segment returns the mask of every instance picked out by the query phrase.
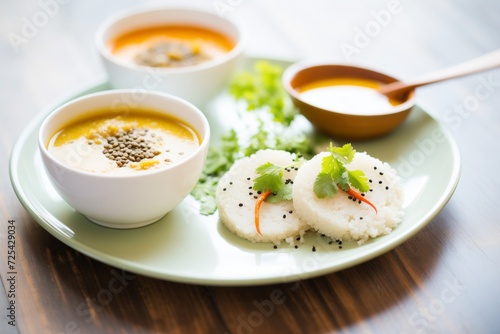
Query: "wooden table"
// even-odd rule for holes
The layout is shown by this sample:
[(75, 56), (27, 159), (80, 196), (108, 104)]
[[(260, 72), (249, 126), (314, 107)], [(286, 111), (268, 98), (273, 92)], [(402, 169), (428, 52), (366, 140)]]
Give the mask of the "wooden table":
[[(500, 144), (500, 69), (419, 89), (418, 99), (428, 112), (450, 130), (459, 147), (462, 159), (462, 173), (458, 188), (446, 207), (417, 235), (384, 255), (346, 270), (294, 283), (249, 287), (213, 287), (174, 283), (126, 273), (83, 255), (54, 238), (36, 223), (19, 202), (11, 186), (8, 171), (9, 155), (17, 137), (32, 118), (62, 96), (106, 75), (93, 45), (93, 35), (98, 25), (105, 17), (122, 8), (139, 3), (155, 4), (161, 1), (100, 1), (25, 0), (2, 2), (0, 13), (1, 40), (0, 45), (0, 146), (1, 276), (4, 289), (0, 297), (0, 333), (195, 333), (267, 333), (290, 332), (317, 333), (331, 332), (368, 333), (500, 333), (500, 287), (500, 213), (498, 164)], [(452, 65), (500, 48), (500, 2), (493, 0), (389, 1), (277, 1), (181, 0), (164, 2), (168, 4), (184, 4), (218, 12), (239, 21), (249, 35), (248, 53), (264, 57), (295, 59), (306, 57), (327, 57), (333, 61), (367, 65), (396, 75), (404, 79)], [(13, 298), (8, 273), (8, 231), (11, 219), (15, 221), (16, 275)], [(9, 325), (9, 303), (15, 300), (15, 326)], [(279, 302), (266, 309), (262, 303), (276, 295), (280, 294)], [(110, 287), (111, 282), (115, 292), (109, 300), (100, 298)]]

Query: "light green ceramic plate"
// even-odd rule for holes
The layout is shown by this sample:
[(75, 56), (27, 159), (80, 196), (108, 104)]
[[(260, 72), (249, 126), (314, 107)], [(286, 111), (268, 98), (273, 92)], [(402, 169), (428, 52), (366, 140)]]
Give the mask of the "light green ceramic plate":
[[(160, 221), (147, 227), (130, 230), (118, 230), (102, 227), (91, 222), (67, 205), (56, 193), (45, 174), (37, 146), (37, 132), (44, 117), (65, 100), (51, 108), (43, 112), (29, 124), (16, 143), (11, 156), (10, 169), (12, 184), (21, 202), (39, 224), (55, 237), (76, 250), (104, 263), (138, 274), (178, 282), (213, 285), (251, 285), (287, 282), (315, 277), (350, 267), (378, 256), (394, 248), (415, 234), (434, 218), (450, 199), (458, 183), (460, 172), (460, 158), (456, 145), (448, 132), (423, 110), (417, 106), (403, 126), (391, 135), (374, 141), (353, 143), (358, 151), (366, 151), (373, 156), (388, 162), (398, 170), (404, 182), (405, 196), (404, 207), (406, 214), (401, 224), (390, 234), (372, 240), (360, 246), (354, 243), (344, 243), (342, 250), (336, 243), (329, 244), (328, 239), (311, 233), (306, 236), (306, 242), (297, 249), (284, 244), (275, 249), (272, 244), (252, 244), (230, 233), (218, 220), (217, 213), (209, 217), (198, 215), (198, 203), (190, 197)], [(235, 103), (227, 94), (221, 94), (205, 109), (215, 136), (240, 122), (235, 117)], [(82, 91), (70, 98), (110, 88), (104, 80)], [(246, 66), (250, 66), (256, 59), (248, 59)]]

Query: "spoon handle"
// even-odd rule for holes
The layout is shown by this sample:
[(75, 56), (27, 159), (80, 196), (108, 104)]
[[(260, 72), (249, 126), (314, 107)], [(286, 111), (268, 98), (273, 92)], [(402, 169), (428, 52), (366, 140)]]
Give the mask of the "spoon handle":
[(500, 66), (500, 50), (496, 50), (465, 62), (457, 65), (433, 72), (415, 79), (410, 82), (406, 83), (398, 81), (390, 84), (384, 85), (379, 88), (379, 92), (390, 97), (395, 97), (421, 86), (433, 83), (468, 75), (490, 69)]

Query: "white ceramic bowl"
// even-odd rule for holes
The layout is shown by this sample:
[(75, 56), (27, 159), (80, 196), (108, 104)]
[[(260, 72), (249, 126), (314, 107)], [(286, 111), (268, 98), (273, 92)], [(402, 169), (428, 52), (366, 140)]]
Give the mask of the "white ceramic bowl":
[[(208, 121), (200, 110), (190, 103), (175, 96), (159, 92), (146, 92), (138, 98), (131, 90), (111, 90), (84, 96), (64, 104), (49, 115), (43, 122), (39, 132), (38, 143), (45, 168), (57, 192), (68, 204), (91, 220), (101, 225), (116, 228), (131, 228), (143, 226), (157, 221), (175, 207), (192, 191), (200, 176), (205, 162), (209, 144), (210, 132)], [(135, 103), (134, 107), (154, 110), (174, 117), (190, 125), (200, 135), (201, 143), (197, 150), (184, 161), (155, 170), (145, 170), (133, 175), (109, 175), (82, 171), (56, 160), (48, 151), (46, 145), (55, 132), (73, 119), (91, 111), (116, 106), (124, 103)]]
[[(182, 97), (198, 106), (202, 106), (225, 87), (234, 69), (243, 55), (244, 42), (241, 30), (232, 22), (213, 13), (198, 11), (190, 9), (154, 8), (129, 10), (119, 13), (107, 19), (99, 28), (96, 35), (96, 45), (106, 68), (111, 85), (115, 88), (154, 89)], [(219, 32), (233, 40), (236, 44), (231, 51), (212, 60), (197, 65), (175, 68), (157, 68), (126, 63), (122, 61), (112, 54), (107, 44), (111, 40), (125, 33), (144, 28), (170, 25), (181, 24), (199, 26)]]

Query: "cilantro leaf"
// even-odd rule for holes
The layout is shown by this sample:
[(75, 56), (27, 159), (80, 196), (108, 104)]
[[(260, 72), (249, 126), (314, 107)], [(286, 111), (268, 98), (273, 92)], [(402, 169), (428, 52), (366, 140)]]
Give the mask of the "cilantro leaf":
[(237, 156), (241, 149), (241, 148), (238, 141), (238, 137), (236, 131), (232, 128), (227, 135), (223, 136), (221, 136), (221, 149), (222, 147), (221, 153), (226, 157), (228, 161), (234, 162)]
[(363, 171), (359, 170), (355, 170), (353, 171), (348, 171), (348, 178), (351, 185), (353, 187), (357, 189), (362, 192), (367, 192), (370, 188), (368, 184), (368, 180)]
[(192, 196), (200, 202), (200, 214), (207, 215), (213, 214), (216, 210), (215, 196), (218, 182), (222, 176), (232, 165), (239, 155), (240, 149), (238, 142), (238, 137), (235, 131), (231, 130), (227, 135), (221, 137), (221, 148), (210, 146), (205, 165), (199, 180), (191, 193)]
[(283, 184), (282, 178), (283, 174), (283, 169), (269, 162), (257, 167), (256, 171), (259, 176), (254, 179), (254, 184), (253, 189), (255, 190), (264, 192), (270, 190), (275, 194), (279, 191)]
[(342, 164), (340, 168), (341, 169), (340, 176), (334, 179), (335, 183), (345, 191), (348, 191), (350, 187), (349, 177), (348, 176), (348, 171)]
[(191, 193), (192, 196), (200, 202), (200, 213), (204, 215), (209, 215), (215, 212), (217, 207), (216, 208), (215, 194), (217, 186), (219, 179), (219, 177), (202, 176), (204, 177), (203, 181), (201, 178), (200, 180)]
[(338, 188), (337, 187), (331, 175), (326, 173), (319, 173), (316, 178), (314, 183), (313, 190), (317, 197), (321, 199), (332, 196), (336, 193)]
[(335, 147), (334, 148), (332, 144), (330, 144), (330, 148), (329, 150), (332, 154), (333, 157), (339, 161), (344, 164), (347, 164), (351, 162), (356, 152), (353, 148), (351, 144), (346, 144), (341, 147)]
[(334, 183), (340, 186), (347, 191), (349, 184), (348, 178), (346, 173), (347, 171), (342, 162), (335, 158), (336, 157), (332, 154), (324, 157), (322, 160), (321, 167), (322, 165), (321, 173), (330, 175), (331, 178)]
[(331, 174), (333, 173), (336, 166), (337, 165), (335, 159), (332, 155), (328, 155), (323, 158), (321, 164), (321, 173), (326, 174)]
[(244, 150), (244, 155), (249, 156), (255, 153), (260, 150), (268, 147), (269, 136), (269, 132), (264, 128), (264, 123), (259, 117), (259, 125), (257, 131), (249, 138), (248, 145)]
[(362, 192), (365, 192), (369, 190), (368, 180), (364, 173), (360, 170), (349, 170), (344, 166), (352, 161), (356, 152), (353, 148), (351, 144), (346, 144), (341, 147), (335, 147), (331, 143), (328, 152), (330, 153), (322, 158), (321, 165), (321, 170), (316, 178), (313, 189), (318, 198), (323, 198), (334, 195), (339, 187), (346, 192), (354, 188)]
[(289, 184), (284, 184), (278, 191), (275, 195), (268, 196), (266, 200), (266, 202), (275, 204), (276, 203), (287, 200), (292, 200), (292, 188), (293, 190), (292, 184), (288, 183)]
[(229, 85), (229, 93), (237, 100), (244, 100), (247, 104), (246, 109), (250, 111), (258, 109), (266, 109), (273, 117), (273, 121), (284, 125), (289, 125), (294, 119), (297, 112), (282, 85), (281, 81), (282, 67), (267, 61), (260, 61), (254, 64), (254, 71), (241, 71), (234, 76)]
[(287, 151), (302, 156), (311, 156), (314, 154), (313, 149), (314, 145), (310, 137), (302, 133), (294, 133), (293, 135), (285, 136), (281, 135), (275, 137), (275, 142), (274, 149)]
[(304, 160), (302, 158), (298, 158), (294, 163), (288, 166), (280, 167), (268, 162), (258, 167), (256, 171), (259, 176), (254, 179), (254, 184), (253, 189), (264, 193), (270, 190), (272, 194), (266, 198), (265, 202), (276, 203), (286, 200), (292, 200), (292, 195), (293, 183), (288, 181), (283, 180), (283, 170), (290, 168), (297, 168), (298, 165), (302, 164)]

